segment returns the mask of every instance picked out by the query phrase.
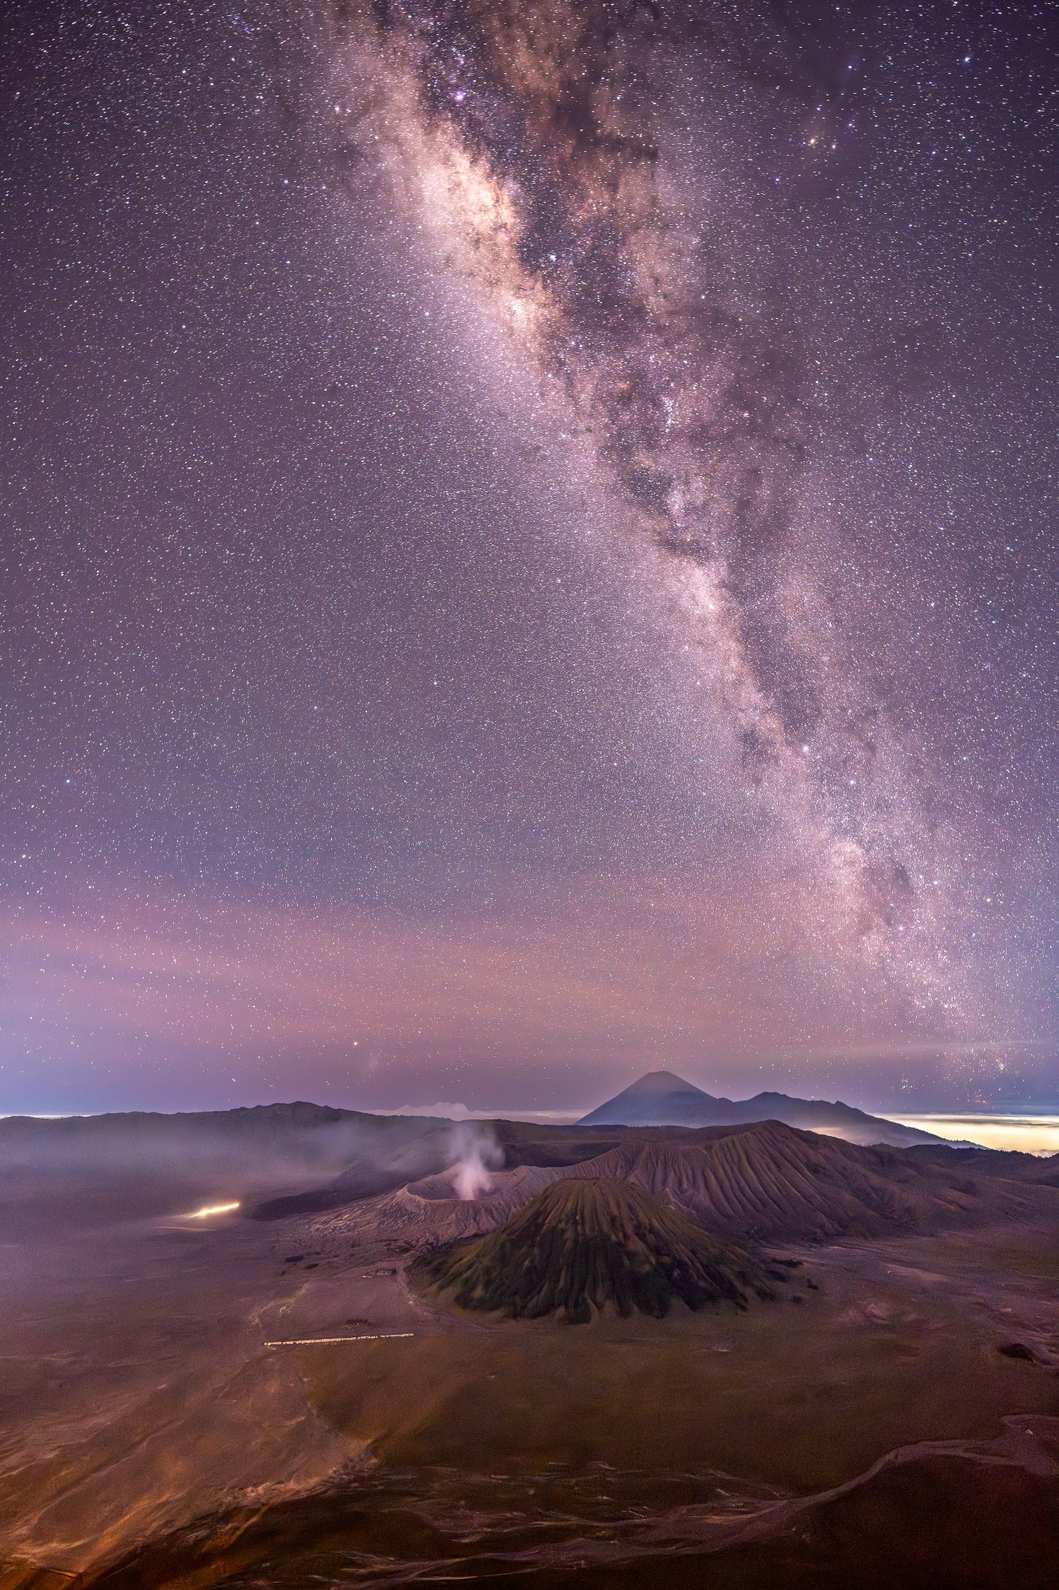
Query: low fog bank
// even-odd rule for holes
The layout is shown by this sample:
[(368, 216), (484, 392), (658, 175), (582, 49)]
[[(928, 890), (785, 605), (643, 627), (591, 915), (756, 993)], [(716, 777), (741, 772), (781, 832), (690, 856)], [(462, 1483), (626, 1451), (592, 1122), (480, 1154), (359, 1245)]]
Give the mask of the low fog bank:
[(442, 1120), (404, 1118), (396, 1120), (300, 1102), (213, 1112), (178, 1114), (135, 1113), (49, 1119), (13, 1116), (0, 1121), (0, 1221), (9, 1237), (62, 1231), (192, 1209), (204, 1202), (239, 1200), (247, 1210), (271, 1195), (328, 1184), (337, 1178), (361, 1176), (366, 1191), (395, 1174), (403, 1179), (417, 1162), (417, 1144), (425, 1145), (419, 1157), (432, 1170), (444, 1162), (452, 1124)]
[(616, 1140), (613, 1129), (584, 1129), (499, 1120), (458, 1122), (435, 1116), (380, 1115), (297, 1102), (196, 1113), (128, 1113), (62, 1118), (11, 1117), (0, 1119), (0, 1225), (10, 1237), (56, 1233), (133, 1219), (190, 1213), (202, 1205), (239, 1201), (242, 1216), (267, 1221), (327, 1211), (444, 1171), (449, 1177), (455, 1198), (469, 1201), (488, 1194), (495, 1172), (521, 1164), (564, 1165), (606, 1150)]
[(519, 1127), (506, 1123), (453, 1122), (439, 1117), (382, 1116), (300, 1102), (209, 1112), (179, 1114), (133, 1113), (58, 1118), (10, 1117), (0, 1120), (0, 1219), (9, 1235), (32, 1235), (192, 1210), (204, 1203), (239, 1201), (243, 1214), (263, 1221), (322, 1211), (385, 1192), (427, 1175), (449, 1172), (456, 1198), (473, 1199), (490, 1190), (492, 1174), (508, 1161), (499, 1133), (518, 1134)]
[(362, 1142), (355, 1160), (328, 1183), (260, 1202), (249, 1212), (258, 1220), (275, 1220), (298, 1214), (322, 1213), (360, 1199), (391, 1191), (410, 1182), (442, 1172), (449, 1172), (456, 1198), (471, 1200), (490, 1190), (492, 1171), (502, 1169), (508, 1160), (493, 1123), (455, 1123), (420, 1119), (411, 1133), (401, 1129), (414, 1124), (404, 1118), (391, 1119), (386, 1137)]

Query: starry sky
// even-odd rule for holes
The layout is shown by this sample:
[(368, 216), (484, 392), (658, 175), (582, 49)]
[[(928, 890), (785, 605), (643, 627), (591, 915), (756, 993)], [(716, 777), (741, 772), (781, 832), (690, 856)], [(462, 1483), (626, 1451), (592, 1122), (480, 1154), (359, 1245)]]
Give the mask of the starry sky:
[(1056, 97), (1043, 3), (636, 3), (632, 0), (155, 1), (13, 0), (3, 17), (3, 474), (0, 494), (0, 1112), (206, 1107), (298, 1097), (367, 1108), (575, 1109), (662, 1065), (728, 1095), (775, 1088), (898, 1111), (1057, 1102), (1056, 638), (1054, 208)]

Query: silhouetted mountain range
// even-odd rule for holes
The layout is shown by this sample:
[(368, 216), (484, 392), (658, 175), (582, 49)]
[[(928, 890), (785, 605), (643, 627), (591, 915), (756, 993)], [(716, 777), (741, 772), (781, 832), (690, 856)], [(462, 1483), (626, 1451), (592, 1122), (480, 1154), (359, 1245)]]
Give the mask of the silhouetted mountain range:
[(671, 1072), (662, 1070), (645, 1074), (621, 1092), (581, 1118), (579, 1126), (622, 1125), (667, 1125), (692, 1127), (736, 1124), (772, 1120), (864, 1145), (886, 1144), (899, 1147), (941, 1142), (935, 1135), (866, 1113), (839, 1101), (808, 1100), (775, 1092), (763, 1092), (741, 1102), (711, 1095)]

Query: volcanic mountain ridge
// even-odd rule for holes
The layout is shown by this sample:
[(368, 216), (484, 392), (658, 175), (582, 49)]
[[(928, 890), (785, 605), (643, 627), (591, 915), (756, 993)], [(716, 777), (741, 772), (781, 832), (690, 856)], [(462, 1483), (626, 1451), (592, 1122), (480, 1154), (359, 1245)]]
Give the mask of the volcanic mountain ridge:
[(989, 1175), (977, 1177), (966, 1162), (942, 1163), (900, 1150), (861, 1147), (771, 1122), (669, 1138), (657, 1130), (629, 1134), (626, 1140), (602, 1153), (563, 1168), (524, 1165), (493, 1173), (490, 1187), (473, 1201), (457, 1198), (451, 1171), (421, 1179), (380, 1197), (365, 1200), (325, 1219), (336, 1230), (404, 1238), (418, 1245), (458, 1240), (496, 1230), (534, 1197), (560, 1180), (614, 1180), (634, 1185), (703, 1228), (727, 1237), (764, 1242), (825, 1242), (848, 1237), (868, 1239), (1026, 1215), (1054, 1199), (1054, 1191)]
[(947, 1172), (944, 1166), (927, 1166), (900, 1150), (862, 1147), (769, 1121), (727, 1132), (698, 1143), (632, 1140), (568, 1170), (570, 1176), (607, 1176), (636, 1183), (709, 1229), (753, 1240), (826, 1242), (841, 1237), (874, 1238), (918, 1230), (934, 1230), (995, 1211), (1018, 1212), (1025, 1201), (1019, 1191), (989, 1180), (982, 1185), (963, 1167)]

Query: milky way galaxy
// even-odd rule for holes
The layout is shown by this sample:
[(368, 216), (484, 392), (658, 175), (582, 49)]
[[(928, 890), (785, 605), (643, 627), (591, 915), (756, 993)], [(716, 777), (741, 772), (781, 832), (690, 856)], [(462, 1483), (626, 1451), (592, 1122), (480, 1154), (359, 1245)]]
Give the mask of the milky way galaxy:
[(590, 1102), (637, 1069), (669, 1064), (724, 1092), (752, 1084), (922, 1109), (1053, 1098), (1056, 1032), (1054, 369), (1046, 336), (1051, 195), (1044, 7), (609, 3), (605, 0), (343, 0), (126, 12), (116, 1), (75, 17), (58, 1), (25, 9), (10, 67), (11, 458), (4, 499), (5, 811), (0, 898), (7, 971), (0, 1110), (311, 1096), (347, 1103), (553, 1109)]
[[(844, 526), (821, 515), (805, 558), (802, 516), (812, 502), (821, 433), (834, 425), (813, 400), (811, 348), (791, 306), (775, 293), (757, 302), (740, 291), (740, 232), (704, 241), (697, 229), (680, 94), (698, 75), (709, 91), (711, 60), (727, 81), (764, 83), (777, 98), (812, 110), (807, 145), (828, 142), (845, 106), (843, 68), (857, 69), (851, 48), (814, 74), (804, 57), (782, 67), (761, 57), (760, 16), (707, 20), (696, 6), (456, 3), (371, 6), (339, 32), (334, 76), (348, 105), (368, 104), (359, 132), (437, 233), (449, 268), (466, 272), (522, 357), (553, 388), (556, 423), (582, 436), (599, 468), (595, 485), (614, 524), (654, 549), (654, 575), (671, 594), (673, 634), (692, 652), (693, 670), (737, 750), (736, 797), (759, 799), (811, 872), (800, 907), (807, 937), (824, 938), (824, 955), (854, 954), (904, 984), (915, 1006), (956, 1027), (985, 1020), (967, 927), (975, 908), (959, 846), (917, 780), (916, 757), (874, 668), (864, 668), (844, 643), (845, 616), (814, 583), (814, 568), (844, 557)], [(371, 99), (363, 88), (368, 80), (385, 86)]]

